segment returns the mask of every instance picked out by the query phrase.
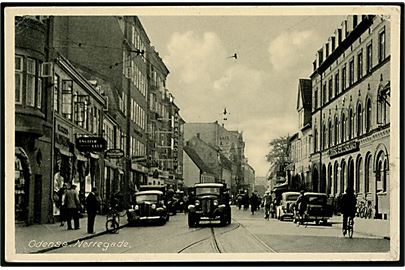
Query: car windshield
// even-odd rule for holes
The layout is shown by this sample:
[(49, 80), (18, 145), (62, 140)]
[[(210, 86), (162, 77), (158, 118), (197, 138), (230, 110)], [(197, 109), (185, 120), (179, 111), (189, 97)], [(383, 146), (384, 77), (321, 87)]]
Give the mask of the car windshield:
[(199, 196), (197, 195), (210, 194), (219, 195), (220, 193), (220, 188), (218, 187), (197, 187), (196, 190), (196, 195)]
[(321, 196), (311, 195), (309, 196), (308, 197), (308, 203), (311, 204), (316, 204), (320, 205), (325, 204), (326, 200), (326, 197), (325, 196)]
[(297, 194), (289, 194), (291, 195), (286, 195), (286, 201), (296, 201), (299, 195)]
[(158, 198), (158, 195), (156, 194), (143, 194), (141, 195), (137, 195), (136, 198), (136, 203), (151, 202), (157, 202)]

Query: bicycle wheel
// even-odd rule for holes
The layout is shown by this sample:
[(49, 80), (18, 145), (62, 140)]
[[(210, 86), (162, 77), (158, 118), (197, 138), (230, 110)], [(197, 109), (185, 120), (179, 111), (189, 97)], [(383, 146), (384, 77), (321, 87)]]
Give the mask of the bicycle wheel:
[(117, 221), (113, 219), (108, 219), (110, 220), (107, 220), (106, 224), (106, 228), (107, 232), (112, 233), (118, 232), (117, 231), (119, 227), (119, 225)]

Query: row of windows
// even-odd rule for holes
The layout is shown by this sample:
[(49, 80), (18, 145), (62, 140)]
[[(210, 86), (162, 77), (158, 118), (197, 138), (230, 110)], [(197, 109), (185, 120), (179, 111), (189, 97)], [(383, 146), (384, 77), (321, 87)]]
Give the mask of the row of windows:
[(99, 133), (101, 114), (101, 110), (96, 107), (91, 105), (90, 97), (87, 95), (82, 95), (77, 91), (73, 89), (73, 80), (61, 80), (59, 75), (55, 73), (54, 78), (54, 112), (61, 114), (65, 118), (73, 122), (77, 125), (95, 134)]
[[(370, 98), (367, 101), (365, 110), (363, 110), (362, 105), (358, 104), (356, 109), (342, 110), (340, 117), (337, 114), (334, 119), (335, 120), (329, 119), (328, 124), (324, 123), (322, 129), (322, 149), (324, 149), (342, 143), (355, 137), (360, 136), (370, 131), (372, 127), (372, 103)], [(377, 124), (385, 125), (385, 124), (389, 123), (389, 108), (384, 100), (377, 100)], [(316, 152), (318, 148), (317, 143), (318, 132), (315, 126), (314, 133), (314, 151)]]
[(144, 130), (145, 130), (146, 126), (146, 113), (144, 109), (133, 99), (131, 97), (131, 120), (133, 121), (140, 127)]
[(127, 113), (127, 103), (128, 99), (127, 99), (128, 97), (126, 93), (124, 92), (126, 91), (122, 91), (121, 96), (119, 96), (119, 109), (125, 116)]
[[(373, 50), (372, 41), (366, 45), (365, 51), (364, 53), (362, 48), (358, 53), (355, 60), (355, 57), (350, 59), (347, 67), (346, 63), (342, 66), (341, 70), (339, 70), (332, 76), (323, 83), (322, 88), (322, 104), (326, 104), (330, 100), (337, 96), (341, 92), (345, 90), (356, 82), (354, 77), (357, 77), (357, 81), (361, 80), (364, 76), (365, 71), (367, 75), (372, 71), (373, 65)], [(385, 30), (383, 30), (379, 33), (378, 40), (378, 63), (380, 63), (386, 59), (386, 43)], [(313, 103), (314, 110), (320, 106), (318, 98), (319, 92), (317, 87), (314, 92)], [(364, 67), (363, 52), (365, 55), (366, 64)], [(357, 69), (355, 74), (355, 62), (356, 60), (356, 69)]]
[(135, 85), (142, 95), (146, 97), (147, 95), (147, 79), (145, 75), (144, 75), (136, 64), (135, 60), (131, 58), (131, 53), (128, 52), (124, 50), (123, 53), (123, 73), (125, 77), (130, 78), (131, 82)]
[(158, 114), (159, 116), (166, 119), (169, 119), (169, 112), (166, 106), (158, 101), (158, 100), (155, 94), (151, 93), (149, 96), (150, 100), (149, 101), (149, 109), (153, 112), (159, 113)]
[(24, 105), (35, 108), (40, 109), (42, 108), (42, 100), (43, 82), (40, 76), (40, 68), (41, 62), (33, 58), (23, 57), (25, 56), (15, 55), (15, 103), (20, 105)]
[(146, 48), (145, 44), (142, 40), (139, 33), (133, 24), (132, 26), (131, 24), (131, 37), (130, 39), (132, 44), (135, 48), (136, 49), (143, 51), (143, 60), (146, 64)]
[(136, 139), (137, 138), (131, 137), (130, 144), (130, 152), (132, 156), (146, 156), (146, 148), (145, 144)]
[(124, 136), (122, 136), (122, 132), (119, 127), (117, 127), (113, 126), (110, 122), (104, 121), (103, 124), (103, 135), (107, 142), (107, 149), (111, 149), (116, 148), (124, 150), (123, 145), (123, 140)]

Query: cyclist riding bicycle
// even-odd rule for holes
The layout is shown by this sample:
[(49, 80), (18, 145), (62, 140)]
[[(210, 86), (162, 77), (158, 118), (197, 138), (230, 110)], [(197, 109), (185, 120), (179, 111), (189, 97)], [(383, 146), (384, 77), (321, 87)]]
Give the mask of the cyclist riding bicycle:
[(298, 214), (298, 224), (303, 224), (304, 220), (304, 216), (307, 209), (308, 202), (308, 198), (304, 195), (306, 191), (302, 190), (301, 189), (299, 197), (297, 199), (295, 204), (296, 210)]
[(353, 219), (353, 221), (356, 213), (356, 205), (357, 201), (356, 197), (352, 188), (346, 188), (346, 193), (342, 195), (341, 202), (341, 209), (343, 216), (343, 228), (342, 226), (343, 233), (345, 236), (347, 229), (347, 225), (348, 219), (349, 217)]

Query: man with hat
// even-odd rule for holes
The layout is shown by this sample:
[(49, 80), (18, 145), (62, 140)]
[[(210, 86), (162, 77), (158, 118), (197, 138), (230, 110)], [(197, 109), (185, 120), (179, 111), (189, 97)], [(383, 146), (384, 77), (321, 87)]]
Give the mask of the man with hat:
[(76, 189), (76, 185), (72, 184), (70, 188), (66, 193), (65, 198), (65, 204), (67, 215), (67, 220), (68, 230), (72, 230), (71, 220), (73, 217), (74, 223), (74, 229), (76, 230), (80, 229), (79, 218), (79, 213), (78, 213), (81, 207), (78, 191), (77, 193)]
[(307, 209), (308, 201), (307, 197), (305, 195), (305, 191), (301, 189), (300, 194), (296, 201), (296, 211), (298, 212), (298, 216), (299, 220), (298, 221), (298, 225), (303, 224), (304, 220), (304, 215)]

